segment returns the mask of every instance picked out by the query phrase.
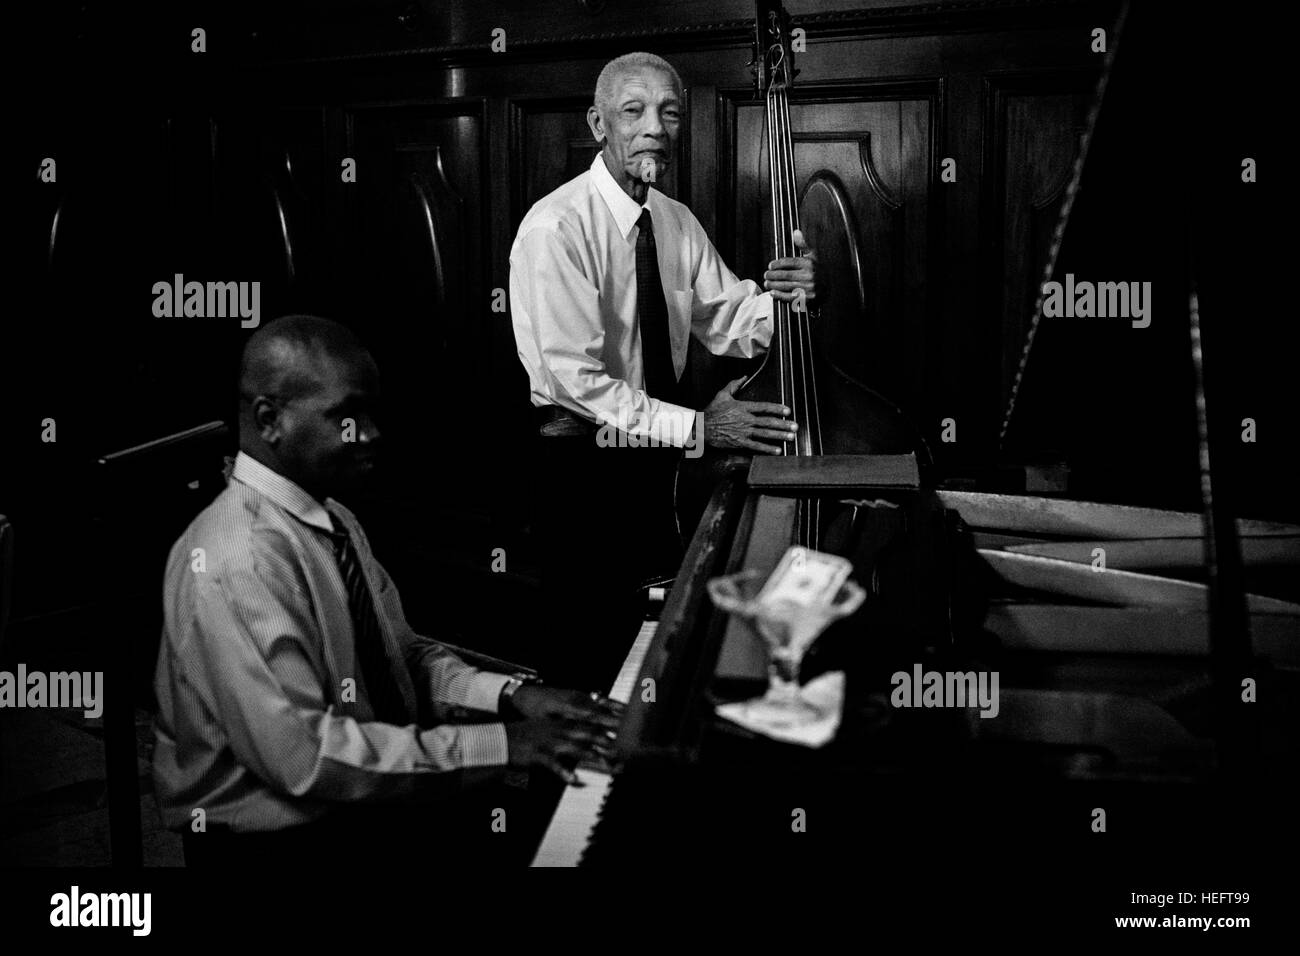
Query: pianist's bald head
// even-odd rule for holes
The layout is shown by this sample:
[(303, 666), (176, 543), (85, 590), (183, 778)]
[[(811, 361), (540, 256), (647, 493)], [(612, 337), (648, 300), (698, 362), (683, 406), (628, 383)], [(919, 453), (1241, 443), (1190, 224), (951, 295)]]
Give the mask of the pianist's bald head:
[(310, 315), (289, 315), (262, 326), (249, 338), (242, 356), (239, 380), (241, 450), (299, 485), (320, 500), (354, 490), (373, 466), (379, 443), (379, 431), (373, 417), (378, 395), (378, 371), (372, 356), (348, 328), (332, 320)]
[(251, 336), (243, 352), (240, 371), (240, 397), (246, 402), (260, 393), (299, 398), (321, 387), (320, 372), (326, 358), (373, 362), (363, 345), (347, 327), (332, 320), (311, 315), (300, 314), (281, 317), (265, 325)]

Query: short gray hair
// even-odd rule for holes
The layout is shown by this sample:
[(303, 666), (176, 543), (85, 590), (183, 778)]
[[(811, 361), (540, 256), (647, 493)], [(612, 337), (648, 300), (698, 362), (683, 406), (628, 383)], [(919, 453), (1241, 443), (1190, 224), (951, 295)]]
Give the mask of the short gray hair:
[(612, 105), (612, 101), (616, 91), (615, 84), (618, 77), (625, 72), (639, 68), (650, 67), (660, 70), (670, 75), (679, 93), (683, 92), (684, 88), (679, 74), (669, 62), (656, 54), (645, 52), (632, 52), (618, 57), (608, 62), (599, 74), (594, 95), (594, 106), (604, 114)]

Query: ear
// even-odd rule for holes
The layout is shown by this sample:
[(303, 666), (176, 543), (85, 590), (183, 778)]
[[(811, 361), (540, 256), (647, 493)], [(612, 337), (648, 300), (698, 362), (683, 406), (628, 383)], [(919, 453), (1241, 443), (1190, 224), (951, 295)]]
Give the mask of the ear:
[(587, 121), (594, 138), (598, 143), (603, 144), (606, 137), (603, 127), (604, 125), (599, 109), (593, 104), (587, 111)]
[(252, 402), (252, 418), (258, 434), (266, 444), (273, 446), (278, 443), (283, 431), (280, 406), (272, 399), (267, 396), (259, 395)]

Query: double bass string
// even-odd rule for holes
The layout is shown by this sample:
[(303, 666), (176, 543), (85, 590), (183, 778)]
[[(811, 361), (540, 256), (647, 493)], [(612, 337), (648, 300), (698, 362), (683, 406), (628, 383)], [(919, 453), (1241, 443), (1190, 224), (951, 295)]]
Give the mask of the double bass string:
[[(781, 371), (783, 398), (788, 374), (792, 412), (801, 430), (796, 440), (795, 454), (815, 455), (820, 453), (821, 443), (817, 393), (811, 344), (811, 330), (807, 310), (792, 310), (789, 303), (777, 302), (774, 307), (783, 347), (797, 350), (788, 361), (781, 355)], [(770, 163), (776, 256), (780, 258), (795, 255), (793, 234), (798, 225), (796, 186), (787, 84), (783, 79), (778, 82), (777, 70), (784, 56), (784, 50), (777, 46), (778, 58), (769, 87), (767, 101)], [(813, 548), (818, 546), (820, 520), (818, 499), (811, 497), (800, 501), (798, 524), (800, 540)]]
[[(798, 223), (790, 137), (788, 105), (785, 85), (775, 85), (774, 95), (775, 105), (774, 112), (778, 133), (774, 137), (780, 169), (779, 181), (780, 185), (782, 220), (779, 224), (781, 240), (778, 257), (789, 257), (795, 254), (793, 235)], [(808, 454), (805, 437), (811, 411), (807, 389), (804, 360), (806, 345), (801, 325), (791, 303), (785, 302), (783, 311), (788, 325), (792, 351), (789, 359), (793, 392), (797, 403), (796, 420), (803, 430), (796, 440), (796, 454)]]
[[(821, 454), (819, 410), (813, 367), (812, 338), (806, 299), (801, 309), (794, 313), (793, 320), (798, 331), (798, 360), (800, 364), (800, 382), (803, 393), (804, 415), (801, 424), (803, 431), (800, 442), (806, 455), (817, 455)], [(783, 142), (786, 150), (787, 182), (790, 215), (789, 232), (792, 254), (797, 254), (793, 241), (794, 231), (800, 227), (797, 202), (797, 183), (793, 152), (793, 143), (788, 100), (788, 85), (780, 91), (782, 121), (784, 126)], [(811, 548), (819, 548), (820, 514), (820, 499), (814, 496), (807, 499), (805, 508), (806, 518), (805, 539)]]
[[(770, 187), (775, 258), (783, 257), (787, 239), (785, 182), (784, 167), (780, 154), (783, 131), (779, 120), (777, 98), (779, 86), (778, 73), (782, 49), (779, 44), (774, 47), (778, 55), (769, 73), (766, 100)], [(787, 303), (774, 298), (773, 303), (774, 332), (780, 345), (779, 370), (782, 404), (789, 405), (796, 423), (801, 419), (795, 386), (793, 362), (786, 359), (792, 344)], [(797, 507), (798, 533), (800, 540), (806, 540), (803, 525), (805, 510), (801, 501)], [(781, 455), (787, 454), (786, 444), (781, 443)], [(798, 454), (798, 441), (793, 453)], [(790, 388), (787, 394), (787, 380)]]
[[(787, 232), (786, 224), (787, 200), (785, 193), (785, 170), (781, 154), (782, 128), (780, 123), (777, 98), (779, 86), (779, 66), (784, 51), (779, 43), (772, 48), (775, 53), (768, 79), (767, 94), (765, 98), (767, 124), (774, 249), (774, 254), (778, 259), (784, 255)], [(780, 351), (778, 356), (782, 403), (789, 405), (796, 421), (800, 420), (794, 377), (793, 357), (787, 362), (788, 349), (793, 345), (786, 302), (774, 298), (773, 307), (773, 318)], [(798, 510), (799, 538), (803, 540), (804, 509), (801, 502)], [(786, 445), (781, 443), (781, 454), (787, 454)], [(799, 450), (797, 442), (793, 453), (798, 454)], [(787, 402), (787, 381), (790, 389)]]
[[(779, 214), (773, 228), (778, 238), (776, 254), (779, 259), (794, 253), (793, 232), (797, 211), (794, 204), (793, 183), (788, 148), (791, 142), (788, 124), (788, 103), (785, 99), (784, 85), (775, 78), (771, 89), (772, 113), (772, 137), (775, 159), (772, 171), (775, 195), (779, 197), (778, 206)], [(808, 408), (804, 377), (802, 329), (797, 320), (797, 314), (788, 302), (780, 302), (779, 308), (790, 330), (788, 336), (792, 350), (789, 359), (794, 417), (801, 429), (796, 438), (794, 455), (806, 454), (805, 442), (808, 431)], [(800, 499), (798, 510), (798, 532), (800, 542), (811, 546), (812, 500)]]
[[(769, 164), (770, 176), (772, 181), (770, 193), (773, 221), (777, 231), (775, 236), (778, 255), (781, 247), (777, 165), (776, 154), (776, 127), (774, 117), (774, 105), (770, 87), (766, 98)], [(782, 404), (790, 404), (787, 395), (787, 367), (786, 356), (790, 347), (787, 325), (779, 307), (780, 303), (774, 303), (774, 333), (777, 339), (779, 367), (780, 397)], [(781, 453), (785, 454), (784, 444)]]
[[(812, 350), (812, 335), (810, 318), (805, 302), (805, 309), (795, 312), (795, 320), (799, 344), (798, 351), (801, 368), (801, 382), (805, 407), (807, 444), (806, 454), (821, 455), (820, 422), (818, 412), (819, 404)], [(782, 88), (779, 94), (781, 103), (779, 113), (784, 127), (782, 141), (786, 148), (786, 178), (790, 219), (788, 232), (793, 250), (793, 231), (800, 228), (796, 192), (797, 181), (795, 171), (788, 99), (788, 88)]]
[[(788, 129), (782, 121), (781, 85), (777, 78), (779, 66), (774, 66), (766, 100), (768, 118), (769, 158), (775, 253), (776, 259), (791, 255), (792, 239), (792, 201), (785, 146), (788, 140)], [(777, 299), (774, 303), (774, 322), (781, 346), (780, 369), (782, 403), (790, 406), (795, 421), (802, 424), (805, 418), (806, 397), (801, 386), (802, 361), (792, 353), (797, 347), (802, 353), (802, 343), (796, 343), (797, 328), (792, 325), (790, 304)], [(796, 442), (794, 454), (800, 454), (802, 435)], [(778, 63), (783, 50), (777, 45)], [(782, 454), (786, 454), (786, 448), (782, 444)]]

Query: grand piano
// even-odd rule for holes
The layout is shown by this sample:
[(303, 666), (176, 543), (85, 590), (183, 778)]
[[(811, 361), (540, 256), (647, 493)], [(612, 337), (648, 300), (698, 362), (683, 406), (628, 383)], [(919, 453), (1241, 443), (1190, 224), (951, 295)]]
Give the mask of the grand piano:
[[(1062, 484), (1041, 495), (1042, 472), (1009, 454), (982, 475), (945, 473), (904, 455), (731, 460), (716, 486), (657, 622), (647, 622), (611, 692), (628, 704), (613, 768), (579, 770), (586, 785), (564, 794), (533, 864), (647, 869), (724, 864), (732, 872), (797, 865), (802, 878), (830, 868), (886, 878), (955, 876), (971, 893), (1027, 893), (1066, 900), (1066, 889), (1115, 903), (1153, 879), (1180, 878), (1178, 889), (1247, 888), (1260, 878), (1252, 849), (1294, 839), (1300, 732), (1300, 527), (1285, 522), (1236, 519), (1209, 459), (1214, 418), (1206, 415), (1205, 369), (1213, 340), (1198, 327), (1195, 268), (1189, 266), (1180, 285), (1190, 291), (1178, 336), (1196, 383), (1178, 401), (1199, 410), (1200, 512), (1078, 499)], [(846, 674), (842, 720), (832, 742), (818, 749), (777, 742), (719, 717), (717, 705), (762, 694), (768, 653), (750, 627), (712, 606), (707, 581), (745, 568), (767, 574), (800, 535), (799, 508), (817, 500), (826, 528), (817, 547), (849, 559), (868, 600), (824, 632), (803, 661), (801, 682), (834, 670)], [(892, 675), (922, 671), (997, 673), (1000, 699), (996, 719), (984, 719), (972, 708), (905, 708), (891, 705)], [(1049, 383), (1061, 371), (1033, 340), (1043, 315), (1038, 301), (1002, 432), (1023, 438), (1056, 411)], [(1078, 268), (1098, 242), (1085, 225), (1067, 230), (1111, 72), (1113, 51), (1100, 82), (1044, 279)], [(1019, 472), (1018, 490), (986, 477)], [(1199, 457), (1188, 447), (1189, 475)]]
[[(613, 693), (628, 702), (615, 774), (581, 771), (588, 786), (565, 794), (535, 862), (619, 867), (640, 861), (821, 862), (859, 858), (915, 862), (954, 851), (985, 862), (1048, 848), (1068, 851), (1083, 870), (1161, 848), (1167, 862), (1186, 854), (1219, 860), (1235, 846), (1258, 845), (1297, 795), (1289, 775), (1297, 756), (1297, 677), (1300, 670), (1300, 604), (1263, 595), (1249, 596), (1261, 726), (1244, 754), (1225, 752), (1216, 736), (1207, 584), (1195, 581), (1184, 559), (1202, 546), (1201, 516), (1055, 499), (904, 487), (894, 476), (879, 484), (879, 462), (825, 459), (797, 479), (779, 460), (737, 466), (714, 494), (657, 624), (646, 626)], [(769, 572), (794, 538), (793, 503), (812, 494), (843, 518), (822, 547), (850, 558), (870, 597), (857, 613), (829, 627), (804, 660), (802, 680), (836, 669), (848, 675), (842, 722), (834, 741), (817, 750), (773, 742), (718, 717), (715, 705), (762, 694), (767, 651), (749, 628), (713, 607), (704, 586), (709, 579), (744, 568)], [(999, 713), (986, 721), (973, 709), (903, 709), (890, 706), (891, 676), (919, 665), (926, 671), (998, 672)], [(1261, 570), (1296, 569), (1300, 529), (1284, 524), (1241, 522), (1243, 548)], [(1116, 842), (1103, 843), (1092, 826), (1099, 807)], [(1111, 568), (1094, 571), (1095, 549), (1109, 549)]]

